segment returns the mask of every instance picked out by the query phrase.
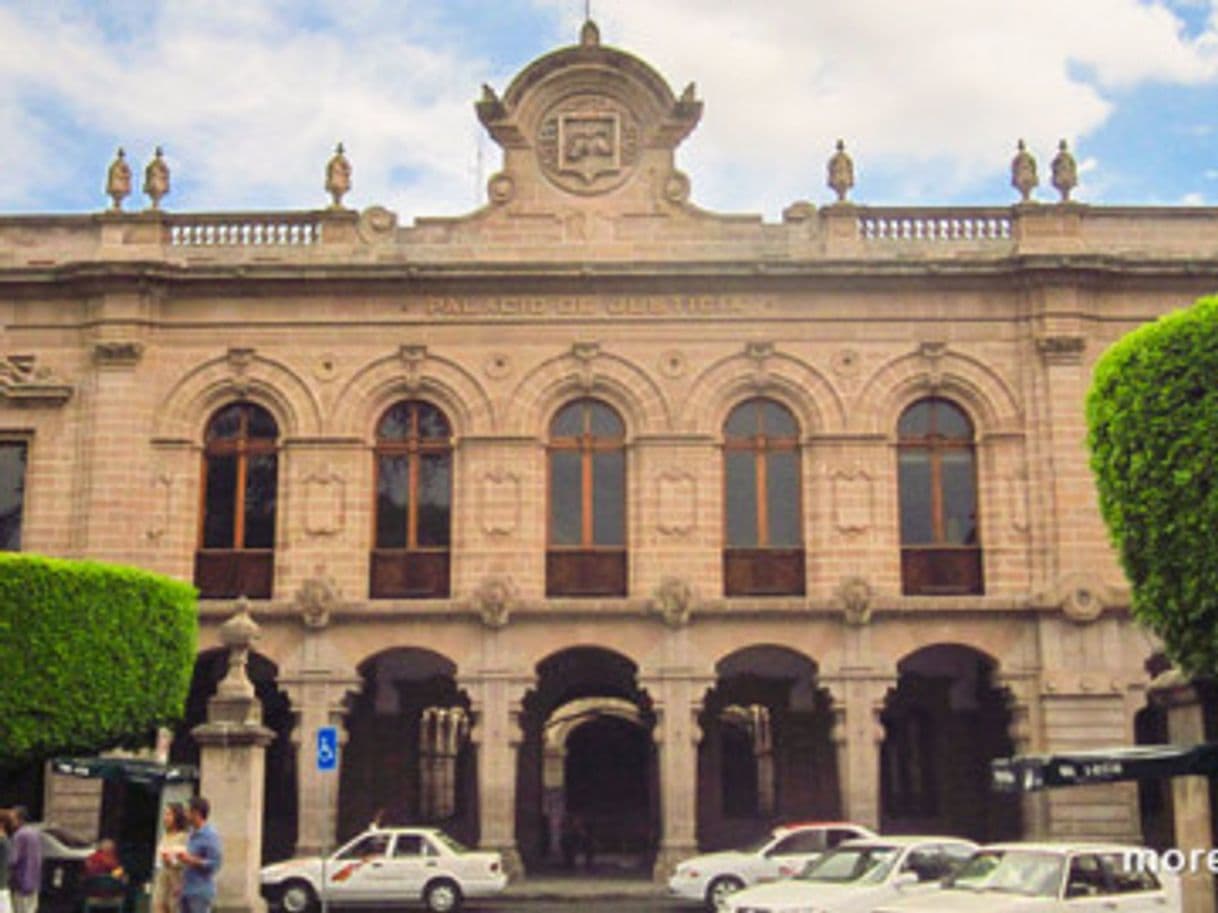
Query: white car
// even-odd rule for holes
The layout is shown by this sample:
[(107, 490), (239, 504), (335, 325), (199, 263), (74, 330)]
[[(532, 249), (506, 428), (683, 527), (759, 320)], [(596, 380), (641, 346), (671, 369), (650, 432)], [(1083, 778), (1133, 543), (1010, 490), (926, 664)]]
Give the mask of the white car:
[(907, 898), (877, 907), (874, 913), (1182, 913), (1179, 880), (1171, 874), (1150, 872), (1143, 867), (1127, 864), (1131, 855), (1141, 851), (1136, 847), (1097, 843), (1008, 843), (983, 847), (954, 875), (945, 881), (943, 889), (930, 895)]
[(703, 902), (709, 911), (720, 910), (726, 897), (750, 885), (793, 876), (827, 850), (847, 840), (863, 837), (875, 837), (874, 833), (864, 827), (848, 823), (821, 822), (789, 825), (776, 828), (760, 840), (745, 848), (695, 856), (678, 864), (669, 880), (669, 891), (679, 897)]
[(262, 896), (285, 913), (313, 913), (322, 899), (335, 906), (391, 906), (421, 901), (434, 913), (456, 913), (465, 898), (487, 897), (502, 891), (508, 881), (499, 852), (470, 851), (440, 830), (431, 828), (370, 828), (329, 856), (294, 859), (263, 867), (260, 878)]
[(726, 907), (730, 913), (806, 913), (813, 910), (819, 913), (870, 913), (877, 904), (905, 896), (938, 890), (940, 881), (961, 867), (977, 849), (977, 844), (962, 839), (938, 836), (904, 836), (851, 840), (826, 853), (793, 878), (747, 888), (727, 898)]

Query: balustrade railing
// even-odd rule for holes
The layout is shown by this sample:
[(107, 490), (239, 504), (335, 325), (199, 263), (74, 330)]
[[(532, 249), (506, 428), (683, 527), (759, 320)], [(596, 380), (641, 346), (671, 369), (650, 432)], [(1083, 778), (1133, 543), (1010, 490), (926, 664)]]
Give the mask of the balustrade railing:
[(260, 247), (283, 246), (297, 247), (315, 245), (320, 239), (320, 221), (311, 213), (265, 215), (194, 215), (173, 217), (169, 223), (170, 246), (185, 247), (255, 246)]
[(858, 217), (858, 236), (865, 241), (962, 242), (996, 242), (1009, 241), (1012, 236), (1012, 222), (1009, 210), (978, 209), (966, 211), (901, 210), (867, 212)]

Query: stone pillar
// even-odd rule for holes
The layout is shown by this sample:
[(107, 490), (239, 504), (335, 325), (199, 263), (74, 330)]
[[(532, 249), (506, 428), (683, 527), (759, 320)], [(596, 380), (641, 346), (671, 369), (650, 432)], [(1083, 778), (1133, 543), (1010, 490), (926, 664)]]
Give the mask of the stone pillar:
[(868, 674), (851, 674), (821, 678), (821, 683), (833, 697), (834, 724), (831, 736), (837, 752), (839, 786), (841, 791), (843, 816), (849, 821), (879, 830), (880, 821), (880, 748), (884, 738), (884, 730), (880, 720), (887, 691), (897, 685), (892, 678)]
[(217, 877), (215, 913), (247, 913), (266, 909), (257, 889), (262, 849), (263, 792), (266, 747), (274, 738), (273, 731), (261, 725), (261, 707), (246, 671), (249, 647), (259, 630), (243, 602), (237, 614), (220, 627), (221, 640), (229, 650), (229, 670), (209, 702), (207, 722), (191, 730), (200, 747), (201, 792), (211, 803), (210, 819), (223, 842), (224, 862)]
[(662, 675), (650, 680), (640, 679), (640, 684), (652, 697), (657, 720), (653, 736), (659, 752), (661, 827), (660, 843), (653, 871), (656, 881), (666, 881), (678, 861), (697, 853), (697, 748), (702, 736), (698, 720), (702, 708), (701, 696), (714, 684), (714, 680), (686, 675)]
[[(1008, 729), (1014, 755), (1025, 755), (1040, 752), (1043, 743), (1040, 737), (1039, 684), (1035, 674), (1027, 671), (995, 675), (994, 686), (1004, 692), (1011, 718)], [(1022, 827), (1024, 840), (1048, 839), (1050, 833), (1046, 791), (1021, 792)]]
[(476, 747), (480, 833), (480, 847), (501, 852), (506, 872), (513, 878), (523, 876), (523, 865), (515, 840), (517, 758), (522, 736), (520, 720), (523, 683), (513, 675), (486, 673), (461, 685), (470, 693), (474, 721), (470, 737)]
[[(1179, 745), (1196, 745), (1206, 741), (1203, 711), (1199, 694), (1190, 680), (1177, 670), (1173, 669), (1158, 676), (1151, 685), (1152, 700), (1167, 710), (1168, 737), (1171, 743)], [(1187, 857), (1193, 849), (1209, 849), (1212, 845), (1213, 839), (1208, 778), (1200, 776), (1174, 777), (1171, 782), (1174, 829), (1174, 847), (1183, 851)], [(1214, 876), (1202, 871), (1181, 873), (1183, 909), (1189, 913), (1215, 913), (1216, 907)]]
[(757, 776), (757, 805), (759, 814), (767, 818), (774, 813), (775, 806), (775, 774), (772, 735), (768, 708), (760, 705), (750, 705), (749, 709)]

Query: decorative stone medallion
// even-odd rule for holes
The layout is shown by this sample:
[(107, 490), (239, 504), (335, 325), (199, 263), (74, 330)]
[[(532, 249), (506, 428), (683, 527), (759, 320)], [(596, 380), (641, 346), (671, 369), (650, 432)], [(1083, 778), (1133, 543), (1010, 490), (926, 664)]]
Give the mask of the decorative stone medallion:
[(633, 114), (615, 100), (601, 95), (579, 94), (564, 99), (552, 107), (543, 118), (537, 134), (536, 147), (541, 169), (551, 181), (568, 192), (585, 195), (601, 194), (618, 187), (632, 173), (639, 157), (639, 129)]

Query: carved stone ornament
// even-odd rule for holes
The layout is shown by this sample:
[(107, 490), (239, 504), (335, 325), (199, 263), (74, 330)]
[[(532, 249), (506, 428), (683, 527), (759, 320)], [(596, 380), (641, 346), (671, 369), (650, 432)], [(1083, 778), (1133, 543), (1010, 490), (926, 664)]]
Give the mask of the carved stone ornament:
[(687, 202), (691, 193), (691, 182), (687, 175), (679, 171), (674, 170), (668, 176), (664, 183), (663, 192), (664, 198), (675, 205)]
[(500, 172), (490, 178), (487, 185), (488, 197), (494, 205), (505, 205), (515, 197), (515, 182), (510, 175)]
[(397, 228), (397, 215), (383, 206), (373, 206), (365, 209), (360, 214), (356, 230), (361, 240), (369, 244), (382, 243), (392, 240)]
[(158, 146), (155, 150), (154, 158), (145, 168), (144, 192), (150, 199), (150, 210), (156, 210), (160, 209), (160, 202), (170, 191), (170, 173), (168, 165), (164, 160), (162, 147)]
[(151, 485), (151, 519), (144, 533), (149, 541), (159, 544), (170, 527), (173, 516), (173, 476), (164, 470), (154, 474)]
[(1064, 615), (1073, 622), (1080, 624), (1086, 624), (1097, 620), (1103, 613), (1106, 606), (1106, 587), (1099, 579), (1084, 573), (1068, 574), (1057, 583), (1055, 601), (1059, 604)]
[(507, 537), (513, 535), (518, 528), (521, 505), (521, 484), (519, 476), (512, 472), (499, 469), (486, 471), (481, 479), (480, 492), (481, 524), (483, 532), (488, 536), (498, 536)]
[(62, 405), (71, 397), (73, 387), (55, 377), (49, 368), (36, 365), (36, 356), (21, 354), (6, 356), (0, 355), (0, 399), (22, 405), (44, 405), (55, 406)]
[(310, 474), (304, 481), (304, 526), (306, 534), (312, 537), (333, 535), (341, 532), (345, 525), (345, 480), (333, 471), (321, 471)]
[(1080, 364), (1086, 345), (1086, 339), (1080, 335), (1049, 335), (1036, 338), (1036, 345), (1039, 352), (1046, 364), (1063, 365)]
[(1038, 185), (1037, 166), (1035, 159), (1027, 150), (1024, 140), (1020, 139), (1017, 145), (1017, 152), (1011, 163), (1011, 186), (1018, 190), (1021, 195), (1021, 202), (1026, 203), (1031, 202), (1031, 192)]
[(319, 568), (317, 575), (304, 581), (294, 597), (293, 607), (300, 615), (305, 626), (312, 630), (319, 630), (327, 627), (334, 612), (341, 607), (341, 600), (336, 582), (331, 577), (322, 575)]
[(109, 167), (107, 176), (106, 193), (113, 199), (111, 210), (117, 212), (122, 210), (122, 201), (131, 194), (132, 184), (132, 173), (130, 167), (125, 160), (125, 151), (121, 147), (117, 149), (116, 157)]
[(658, 368), (663, 375), (671, 379), (675, 379), (684, 375), (688, 367), (688, 362), (685, 355), (679, 350), (671, 349), (661, 353), (658, 364)]
[(351, 190), (352, 182), (352, 168), (349, 161), (345, 155), (343, 145), (340, 141), (336, 146), (335, 152), (328, 162), (326, 168), (326, 178), (324, 188), (332, 197), (331, 209), (342, 209), (342, 197)]
[(230, 347), (227, 351), (226, 356), (226, 360), (231, 371), (237, 375), (243, 375), (252, 362), (255, 354), (255, 349), (243, 347)]
[(843, 612), (843, 619), (847, 625), (858, 627), (870, 623), (872, 612), (873, 592), (870, 584), (863, 578), (853, 576), (843, 578), (834, 592), (834, 604)]
[(143, 343), (136, 341), (106, 341), (93, 343), (93, 358), (95, 363), (101, 366), (114, 367), (130, 367), (136, 365), (141, 359), (145, 348)]
[(694, 529), (696, 520), (696, 482), (693, 476), (681, 470), (671, 470), (660, 474), (657, 479), (657, 494), (658, 510), (657, 529), (663, 536), (682, 537), (689, 535)]
[(501, 629), (509, 623), (511, 613), (518, 604), (518, 599), (515, 587), (510, 577), (493, 575), (485, 578), (474, 593), (471, 600), (472, 606), (479, 614), (483, 624), (493, 629)]
[(537, 157), (543, 173), (563, 190), (582, 195), (602, 194), (619, 186), (634, 172), (640, 153), (639, 127), (633, 114), (617, 100), (603, 95), (581, 93), (564, 98), (543, 115), (536, 137)]
[(651, 610), (660, 616), (664, 623), (671, 628), (680, 628), (689, 623), (695, 604), (695, 594), (690, 584), (685, 580), (674, 577), (665, 577), (657, 587), (649, 604)]
[(512, 373), (512, 358), (507, 352), (495, 352), (488, 357), (484, 364), (484, 372), (488, 377), (498, 380), (505, 378)]
[(854, 187), (854, 168), (852, 160), (845, 150), (844, 140), (838, 139), (836, 146), (836, 151), (829, 161), (827, 169), (827, 186), (837, 194), (837, 204), (846, 204), (849, 190)]
[(1052, 184), (1058, 191), (1060, 195), (1060, 202), (1069, 202), (1071, 193), (1078, 183), (1078, 174), (1076, 161), (1069, 151), (1066, 139), (1062, 139), (1059, 144), (1059, 151), (1051, 163), (1052, 177)]
[(856, 377), (861, 369), (861, 357), (858, 351), (854, 349), (843, 349), (834, 353), (830, 359), (830, 366), (834, 373), (840, 377), (846, 379)]
[(865, 532), (873, 525), (873, 486), (871, 476), (861, 468), (833, 472), (831, 478), (831, 493), (835, 528), (840, 532), (853, 535)]

